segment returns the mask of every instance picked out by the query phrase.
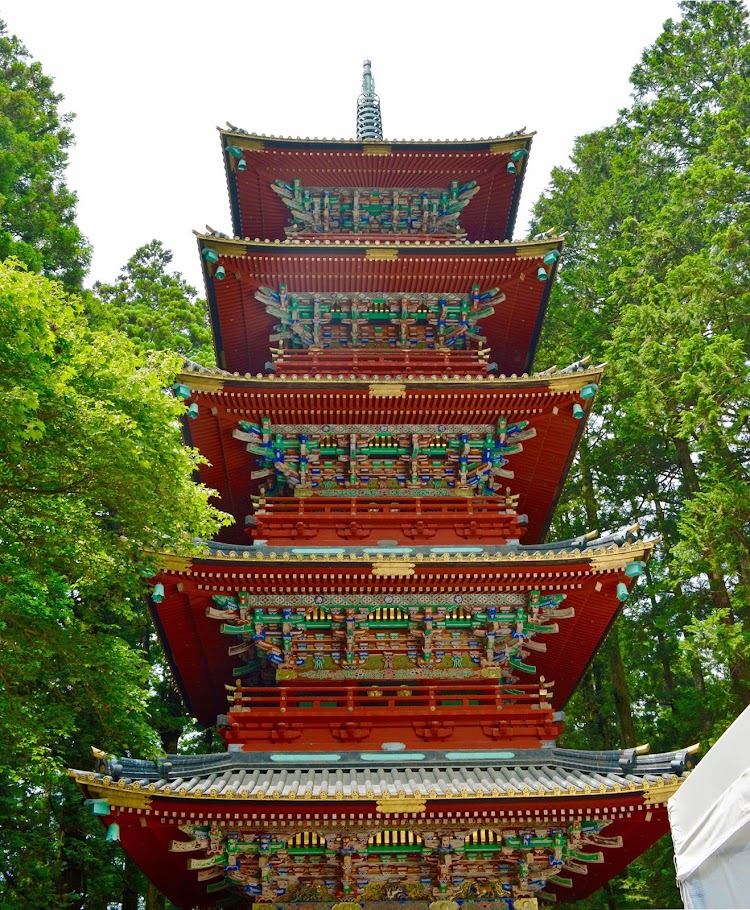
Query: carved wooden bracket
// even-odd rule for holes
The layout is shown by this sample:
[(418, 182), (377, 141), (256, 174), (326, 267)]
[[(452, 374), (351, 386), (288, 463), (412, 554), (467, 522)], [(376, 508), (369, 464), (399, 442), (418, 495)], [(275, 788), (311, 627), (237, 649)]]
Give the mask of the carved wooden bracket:
[(302, 732), (301, 728), (282, 722), (273, 725), (270, 731), (270, 738), (272, 742), (291, 742), (299, 738)]
[(415, 734), (426, 741), (445, 740), (451, 737), (454, 731), (454, 724), (436, 720), (429, 722), (417, 722), (413, 725)]
[(372, 728), (372, 724), (364, 724), (360, 722), (350, 721), (350, 722), (339, 724), (330, 724), (331, 735), (341, 742), (358, 742), (368, 737)]
[(411, 539), (421, 538), (428, 539), (432, 537), (436, 534), (436, 530), (423, 521), (417, 521), (417, 522), (407, 525), (402, 526), (402, 531), (405, 536)]
[(354, 521), (344, 526), (337, 527), (336, 531), (339, 537), (346, 539), (352, 539), (350, 538), (360, 539), (368, 537), (370, 533), (369, 529), (362, 526), (359, 522)]

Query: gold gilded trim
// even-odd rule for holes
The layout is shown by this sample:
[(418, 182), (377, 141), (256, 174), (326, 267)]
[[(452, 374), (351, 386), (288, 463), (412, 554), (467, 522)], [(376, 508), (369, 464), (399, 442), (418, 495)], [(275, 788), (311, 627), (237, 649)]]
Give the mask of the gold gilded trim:
[(592, 571), (609, 571), (622, 569), (637, 556), (645, 558), (653, 549), (660, 539), (655, 539), (629, 546), (623, 546), (615, 550), (601, 553), (596, 551), (590, 558), (590, 566)]
[(509, 141), (505, 141), (497, 142), (490, 144), (489, 149), (490, 154), (499, 154), (508, 153), (520, 149), (527, 149), (527, 143), (520, 143), (517, 141)]
[(76, 783), (86, 785), (93, 799), (106, 799), (112, 809), (124, 808), (147, 809), (151, 807), (152, 801), (151, 797), (147, 795), (147, 791), (137, 790), (131, 785), (127, 785), (121, 788), (114, 786), (97, 786), (84, 778), (73, 776)]
[[(218, 238), (212, 234), (196, 232), (196, 237), (223, 254), (243, 257), (257, 250), (276, 252), (280, 255), (286, 255), (290, 249), (303, 253), (312, 254), (319, 250), (331, 250), (340, 255), (347, 253), (355, 255), (364, 247), (370, 250), (372, 241), (350, 239), (348, 246), (341, 246), (328, 240), (312, 240), (308, 243), (301, 244), (299, 240), (289, 240), (283, 241), (257, 238), (250, 240), (239, 238)], [(506, 254), (512, 258), (528, 259), (542, 256), (553, 249), (560, 249), (562, 237), (548, 240), (494, 241), (488, 244), (478, 241), (462, 245), (451, 244), (450, 255), (485, 256), (490, 252)], [(413, 250), (420, 253), (426, 250), (434, 250), (440, 254), (446, 254), (446, 245), (440, 242), (393, 240), (393, 248), (400, 250)]]
[(387, 397), (404, 397), (406, 393), (406, 387), (404, 383), (389, 382), (379, 383), (370, 383), (368, 392), (370, 397), (380, 398)]
[(224, 384), (225, 380), (223, 376), (215, 376), (207, 375), (195, 372), (189, 373), (181, 373), (179, 378), (183, 378), (188, 381), (191, 390), (210, 392), (220, 391), (224, 389)]
[(372, 260), (393, 261), (397, 259), (400, 251), (396, 248), (378, 248), (368, 247), (366, 250), (366, 260)]
[[(97, 778), (96, 773), (71, 770), (67, 774), (94, 798), (106, 799), (113, 808), (132, 808), (157, 809), (161, 800), (215, 800), (224, 802), (281, 800), (286, 802), (290, 797), (282, 796), (278, 791), (268, 794), (262, 791), (250, 792), (243, 788), (240, 792), (225, 791), (222, 795), (206, 794), (199, 790), (191, 792), (173, 791), (169, 785), (157, 791), (155, 783), (143, 790), (136, 784), (128, 784), (121, 780), (115, 783), (106, 778)], [(436, 792), (420, 797), (403, 796), (377, 798), (378, 813), (389, 814), (425, 811), (427, 799), (460, 800), (494, 799), (507, 800), (518, 799), (519, 793), (511, 787), (504, 792), (482, 790), (444, 793), (439, 798)], [(653, 784), (645, 781), (640, 785), (633, 781), (624, 786), (608, 788), (603, 795), (610, 797), (618, 795), (635, 796), (639, 790), (648, 805), (660, 804), (677, 790), (687, 776)], [(318, 802), (330, 800), (353, 802), (370, 802), (374, 798), (372, 793), (331, 794), (324, 792), (314, 797), (308, 792), (296, 798)], [(591, 793), (572, 785), (563, 792), (558, 788), (542, 788), (534, 794), (535, 797), (554, 796), (586, 800), (591, 798)]]
[(678, 790), (685, 781), (686, 777), (651, 783), (647, 781), (643, 781), (643, 796), (645, 804), (650, 807), (665, 804)]
[(265, 149), (265, 143), (259, 140), (244, 138), (234, 133), (231, 133), (234, 140), (231, 144), (235, 145), (245, 151), (261, 151)]
[(365, 143), (362, 147), (362, 153), (365, 155), (383, 155), (388, 156), (392, 154), (392, 145), (388, 143), (376, 142), (378, 143)]
[(377, 577), (412, 577), (415, 573), (415, 563), (403, 561), (380, 561), (372, 563), (372, 574)]
[(172, 554), (157, 553), (155, 556), (161, 569), (165, 571), (171, 571), (180, 572), (189, 570), (192, 564), (192, 558)]
[(414, 798), (381, 798), (376, 805), (376, 811), (383, 814), (399, 814), (424, 812), (426, 807), (426, 800)]

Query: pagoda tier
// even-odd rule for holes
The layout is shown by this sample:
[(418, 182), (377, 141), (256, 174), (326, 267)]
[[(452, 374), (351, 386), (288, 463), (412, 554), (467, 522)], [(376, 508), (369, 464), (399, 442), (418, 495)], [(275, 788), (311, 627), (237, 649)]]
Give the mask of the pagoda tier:
[(96, 772), (70, 771), (106, 824), (117, 824), (123, 847), (174, 905), (179, 907), (248, 906), (255, 902), (283, 907), (317, 905), (328, 910), (333, 900), (346, 900), (377, 909), (380, 901), (405, 901), (424, 910), (435, 901), (460, 900), (468, 910), (493, 900), (506, 909), (536, 908), (536, 896), (578, 901), (592, 893), (668, 830), (666, 803), (692, 765), (689, 751), (648, 756), (637, 750), (587, 752), (548, 748), (531, 750), (414, 752), (370, 751), (245, 753), (199, 756), (169, 755), (156, 762), (102, 756)]
[(622, 533), (589, 540), (583, 538), (537, 548), (523, 545), (491, 546), (439, 545), (291, 546), (276, 549), (263, 543), (237, 550), (230, 545), (207, 545), (206, 555), (192, 560), (163, 556), (164, 571), (158, 576), (164, 591), (152, 610), (176, 678), (189, 707), (202, 724), (211, 724), (227, 711), (227, 684), (234, 678), (250, 688), (260, 685), (433, 685), (499, 680), (532, 684), (546, 678), (553, 710), (562, 709), (651, 551), (652, 543), (633, 543), (630, 535)]
[(503, 138), (451, 141), (400, 141), (396, 142), (298, 139), (258, 136), (234, 129), (220, 131), (228, 181), (234, 234), (240, 237), (285, 238), (287, 231), (317, 233), (359, 232), (374, 236), (391, 237), (403, 234), (465, 236), (471, 241), (511, 239), (532, 136), (521, 132)]
[(299, 545), (312, 540), (317, 545), (333, 545), (345, 543), (376, 544), (383, 539), (406, 540), (416, 543), (455, 544), (459, 539), (469, 544), (488, 542), (501, 545), (524, 537), (526, 516), (519, 516), (514, 509), (518, 498), (508, 495), (497, 495), (490, 497), (354, 497), (343, 499), (321, 496), (256, 498), (246, 531), (252, 538), (265, 541), (273, 545)]
[[(523, 514), (527, 541), (538, 542), (545, 534), (601, 376), (601, 367), (512, 379), (485, 377), (480, 381), (461, 378), (413, 379), (385, 373), (380, 379), (330, 378), (325, 374), (247, 377), (194, 367), (181, 373), (176, 387), (189, 403), (186, 437), (209, 461), (199, 469), (202, 482), (219, 493), (221, 507), (235, 517), (236, 525), (222, 533), (222, 540), (241, 544), (247, 517), (264, 490), (280, 497), (307, 495), (339, 497), (428, 497), (436, 502), (443, 496), (486, 497), (498, 493), (508, 509), (507, 494)], [(416, 523), (386, 536), (405, 543), (413, 542)], [(462, 542), (474, 534), (470, 520), (455, 537)], [(374, 534), (379, 521), (368, 524)], [(275, 509), (269, 496), (267, 510)], [(495, 542), (507, 539), (501, 532)]]
[(340, 686), (324, 685), (246, 686), (239, 680), (229, 695), (230, 706), (227, 714), (218, 718), (219, 733), (227, 744), (252, 751), (273, 748), (279, 751), (311, 750), (343, 748), (378, 749), (389, 739), (402, 743), (408, 748), (443, 747), (466, 748), (467, 744), (485, 743), (488, 748), (536, 748), (543, 744), (552, 745), (562, 730), (562, 716), (554, 713), (547, 699), (551, 692), (543, 685), (500, 685), (488, 679), (473, 683), (445, 682), (439, 685), (427, 685), (418, 680), (414, 683)]
[(378, 349), (411, 353), (483, 349), (485, 357), (502, 374), (519, 374), (530, 371), (563, 240), (559, 239), (506, 243), (465, 244), (453, 242), (385, 240), (369, 243), (359, 238), (284, 242), (231, 240), (217, 235), (200, 235), (198, 241), (202, 257), (218, 364), (231, 371), (259, 373), (287, 350), (316, 348), (326, 353), (358, 348), (360, 355)]

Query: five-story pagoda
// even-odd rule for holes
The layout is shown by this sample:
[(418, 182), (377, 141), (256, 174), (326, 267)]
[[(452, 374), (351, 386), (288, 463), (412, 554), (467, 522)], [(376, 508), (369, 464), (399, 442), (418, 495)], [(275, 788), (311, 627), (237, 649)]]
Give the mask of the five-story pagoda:
[(510, 241), (532, 137), (524, 132), (482, 141), (383, 142), (380, 109), (367, 61), (357, 111), (357, 140), (292, 140), (221, 130), (235, 236), (199, 235), (219, 369), (187, 364), (174, 389), (186, 402), (185, 438), (209, 459), (200, 474), (236, 523), (191, 559), (163, 556), (153, 595), (153, 615), (184, 699), (201, 724), (217, 724), (228, 748), (224, 755), (167, 756), (156, 762), (102, 756), (95, 772), (71, 771), (99, 815), (118, 827), (123, 846), (174, 905), (377, 906), (405, 901), (441, 909), (493, 900), (498, 907), (531, 908), (539, 898), (583, 897), (602, 885), (667, 830), (665, 804), (689, 766), (688, 752), (649, 756), (636, 749), (596, 753), (557, 749), (563, 708), (648, 557), (652, 544), (637, 541), (632, 530), (542, 544), (601, 377), (601, 368), (580, 363), (535, 374), (530, 370), (562, 245), (561, 238)]

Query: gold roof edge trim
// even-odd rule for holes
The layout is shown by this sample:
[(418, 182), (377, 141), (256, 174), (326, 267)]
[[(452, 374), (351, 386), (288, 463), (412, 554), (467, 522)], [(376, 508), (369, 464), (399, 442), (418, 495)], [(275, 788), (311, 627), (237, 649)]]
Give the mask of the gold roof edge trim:
[(207, 373), (183, 369), (175, 377), (195, 391), (212, 392), (219, 391), (238, 385), (272, 384), (310, 387), (311, 383), (339, 387), (351, 385), (368, 389), (374, 386), (388, 388), (397, 385), (405, 390), (427, 386), (443, 385), (460, 387), (489, 385), (517, 390), (519, 386), (528, 388), (536, 393), (547, 390), (549, 394), (579, 391), (593, 380), (601, 379), (605, 367), (600, 365), (573, 373), (561, 373), (543, 375), (497, 376), (493, 374), (456, 378), (446, 375), (434, 379), (430, 377), (410, 379), (375, 379), (371, 376), (360, 378), (335, 375), (304, 374), (295, 379), (289, 375), (263, 374), (238, 374), (222, 371), (218, 368), (210, 368), (216, 372)]
[[(558, 566), (588, 561), (591, 574), (622, 570), (629, 562), (647, 558), (661, 538), (655, 538), (628, 544), (609, 544), (589, 550), (575, 548), (565, 552), (544, 549), (544, 544), (532, 551), (512, 551), (504, 553), (460, 554), (446, 552), (384, 555), (365, 548), (358, 554), (347, 553), (344, 545), (335, 553), (292, 553), (293, 547), (279, 547), (268, 552), (255, 551), (252, 547), (239, 548), (221, 552), (197, 551), (193, 559), (157, 554), (164, 570), (178, 573), (191, 571), (198, 565), (214, 564), (219, 565), (243, 563), (251, 568), (261, 562), (270, 564), (307, 563), (350, 564), (381, 570), (376, 574), (386, 575), (401, 573), (412, 576), (418, 567), (433, 568), (449, 565), (512, 565), (516, 567), (520, 564), (536, 565), (542, 563)], [(166, 567), (166, 560), (171, 560), (174, 566)]]
[(413, 146), (446, 147), (475, 146), (480, 150), (486, 146), (486, 150), (491, 153), (491, 146), (500, 145), (507, 145), (509, 151), (527, 144), (536, 136), (536, 131), (519, 131), (503, 136), (476, 138), (442, 139), (423, 138), (387, 139), (377, 141), (352, 138), (304, 137), (280, 136), (251, 133), (238, 128), (216, 127), (222, 137), (232, 137), (232, 143), (240, 148), (251, 147), (253, 143), (266, 147), (273, 144), (286, 145), (295, 145), (300, 143), (316, 146), (336, 145), (349, 148), (355, 151), (379, 144), (396, 148)]
[(554, 249), (562, 250), (565, 240), (564, 236), (555, 236), (539, 240), (532, 239), (512, 241), (491, 241), (457, 242), (453, 241), (437, 242), (424, 241), (376, 242), (340, 235), (343, 239), (325, 241), (254, 238), (226, 237), (194, 231), (198, 243), (208, 245), (222, 255), (237, 256), (255, 247), (265, 252), (270, 250), (289, 251), (343, 251), (353, 254), (365, 254), (369, 251), (394, 251), (386, 256), (396, 253), (449, 251), (453, 254), (474, 254), (478, 253), (512, 251), (520, 258), (535, 258)]
[(674, 775), (670, 780), (661, 780), (654, 782), (643, 780), (643, 796), (645, 804), (649, 807), (653, 807), (666, 804), (671, 797), (676, 793), (685, 781), (691, 772), (687, 771), (681, 776)]
[[(404, 812), (425, 811), (427, 802), (443, 801), (512, 800), (540, 798), (588, 800), (609, 796), (642, 796), (647, 805), (659, 805), (675, 792), (687, 777), (687, 773), (681, 777), (674, 775), (669, 779), (652, 782), (643, 779), (639, 784), (632, 780), (623, 785), (595, 789), (589, 786), (578, 789), (573, 784), (569, 788), (540, 786), (537, 790), (509, 788), (502, 792), (497, 786), (491, 789), (479, 787), (471, 792), (466, 789), (451, 789), (440, 796), (434, 790), (420, 797), (381, 797), (357, 793), (328, 793), (301, 797), (302, 801), (318, 803), (337, 802), (376, 803), (384, 805), (380, 812)], [(283, 796), (279, 793), (249, 792), (245, 789), (188, 793), (170, 789), (168, 784), (162, 792), (154, 784), (143, 786), (138, 782), (129, 784), (121, 780), (115, 782), (98, 776), (94, 773), (69, 768), (66, 775), (81, 787), (86, 787), (93, 798), (106, 799), (112, 808), (154, 809), (158, 800), (180, 800), (252, 803), (257, 802), (285, 802), (291, 799), (299, 801), (300, 797)], [(388, 803), (413, 803), (425, 803), (425, 809), (387, 807)]]

